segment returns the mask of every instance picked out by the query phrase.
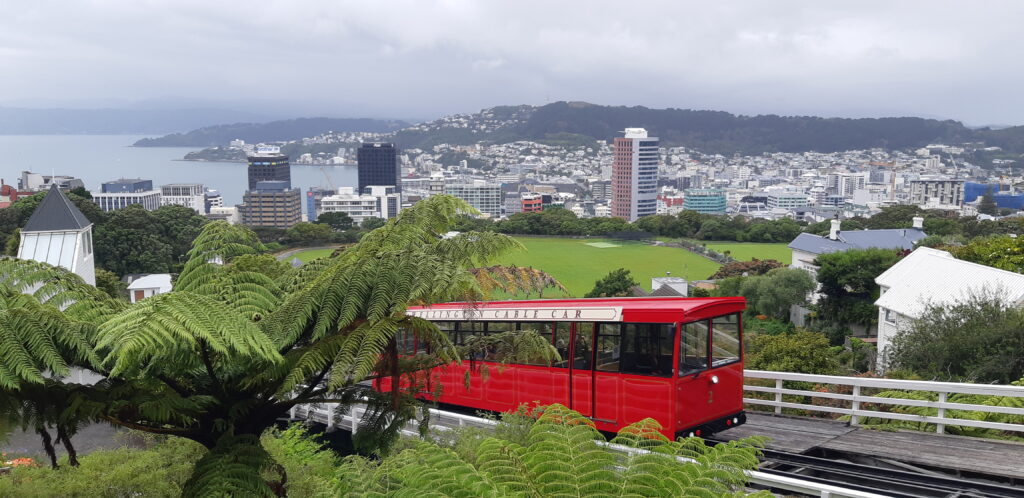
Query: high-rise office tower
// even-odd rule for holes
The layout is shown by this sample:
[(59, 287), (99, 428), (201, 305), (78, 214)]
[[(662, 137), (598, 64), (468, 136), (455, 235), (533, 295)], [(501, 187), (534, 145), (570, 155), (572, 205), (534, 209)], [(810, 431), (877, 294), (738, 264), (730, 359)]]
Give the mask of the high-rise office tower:
[(401, 193), (400, 171), (398, 160), (398, 150), (393, 143), (376, 143), (363, 143), (357, 151), (358, 175), (358, 193), (363, 194), (367, 186), (395, 186), (395, 193)]
[(253, 227), (271, 227), (285, 229), (290, 228), (301, 221), (302, 208), (301, 199), (301, 193), (299, 189), (292, 189), (283, 181), (261, 181), (256, 184), (256, 188), (245, 193), (243, 197), (243, 204), (239, 206), (242, 224)]
[(291, 189), (291, 181), (289, 157), (280, 153), (280, 149), (276, 147), (263, 146), (258, 148), (254, 154), (248, 157), (248, 191), (256, 190), (256, 184), (261, 181), (282, 181), (287, 183), (287, 189)]
[(656, 214), (657, 206), (657, 181), (660, 158), (658, 148), (658, 138), (649, 136), (644, 128), (628, 128), (624, 131), (625, 137), (615, 137), (613, 145), (614, 151), (612, 169), (611, 187), (612, 193), (611, 204), (612, 216), (623, 218), (631, 222), (643, 217)]

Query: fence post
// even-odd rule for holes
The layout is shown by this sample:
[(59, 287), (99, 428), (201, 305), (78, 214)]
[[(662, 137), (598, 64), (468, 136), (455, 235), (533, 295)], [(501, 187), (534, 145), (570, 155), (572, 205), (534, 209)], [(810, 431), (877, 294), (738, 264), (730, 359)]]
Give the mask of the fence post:
[(358, 427), (358, 422), (361, 417), (357, 413), (358, 405), (353, 404), (350, 411), (351, 421), (351, 434), (354, 435), (356, 434)]
[(852, 413), (851, 412), (850, 425), (855, 426), (859, 424), (858, 415), (855, 414), (860, 409), (860, 405), (861, 385), (854, 385), (852, 393), (853, 399), (851, 407)]
[(783, 400), (781, 389), (783, 389), (783, 379), (776, 379), (775, 386), (777, 390), (775, 396), (775, 402), (778, 403), (775, 407), (774, 413), (781, 414), (782, 412), (782, 408), (781, 404)]
[[(945, 403), (947, 400), (947, 393), (940, 391), (938, 399), (939, 403)], [(936, 432), (939, 434), (944, 434), (945, 424), (939, 423), (936, 428)], [(945, 411), (946, 411), (944, 407), (939, 407), (938, 410), (937, 417), (941, 419), (945, 417)]]

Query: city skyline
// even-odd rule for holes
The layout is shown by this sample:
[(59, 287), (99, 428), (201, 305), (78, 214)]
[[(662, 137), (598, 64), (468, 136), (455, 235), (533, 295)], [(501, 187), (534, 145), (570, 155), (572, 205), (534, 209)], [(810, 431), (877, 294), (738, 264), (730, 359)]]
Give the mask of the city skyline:
[[(602, 104), (707, 109), (747, 114), (771, 113), (853, 117), (906, 115), (955, 119), (971, 125), (1019, 125), (1024, 103), (1015, 98), (1015, 84), (1024, 71), (1010, 62), (1021, 56), (1013, 21), (1024, 9), (1020, 3), (992, 2), (971, 5), (925, 2), (834, 4), (784, 2), (694, 6), (665, 3), (645, 5), (645, 9), (621, 10), (611, 3), (491, 4), (460, 2), (389, 4), (311, 1), (270, 3), (254, 11), (241, 2), (118, 3), (101, 5), (40, 3), (13, 10), (0, 23), (0, 64), (19, 77), (0, 82), (1, 106), (155, 108), (226, 107), (273, 114), (389, 117), (418, 120), (505, 104), (539, 104), (561, 100), (580, 100)], [(288, 77), (269, 80), (238, 76), (267, 70)]]

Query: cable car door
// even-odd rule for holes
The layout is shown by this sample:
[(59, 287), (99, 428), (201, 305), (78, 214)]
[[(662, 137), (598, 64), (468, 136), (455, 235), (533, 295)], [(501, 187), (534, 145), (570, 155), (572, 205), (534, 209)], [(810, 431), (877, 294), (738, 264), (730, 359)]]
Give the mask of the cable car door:
[(570, 388), (571, 408), (583, 415), (589, 417), (593, 417), (593, 351), (595, 323), (572, 323), (573, 336), (570, 369), (570, 374), (571, 383)]

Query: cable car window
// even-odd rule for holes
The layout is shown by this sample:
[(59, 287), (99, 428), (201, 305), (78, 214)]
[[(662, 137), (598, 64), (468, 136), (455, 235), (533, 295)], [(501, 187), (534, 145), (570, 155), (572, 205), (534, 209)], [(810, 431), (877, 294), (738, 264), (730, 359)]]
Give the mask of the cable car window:
[(396, 334), (397, 353), (401, 355), (410, 355), (415, 353), (415, 337), (412, 332), (406, 329), (399, 329)]
[(622, 357), (619, 371), (623, 373), (648, 375), (667, 376), (672, 375), (673, 359), (673, 338), (674, 334), (670, 324), (640, 323), (628, 323), (623, 325), (622, 344)]
[(512, 331), (516, 330), (516, 322), (486, 322), (488, 333), (498, 333), (503, 332)]
[[(458, 327), (461, 344), (463, 345), (467, 344), (468, 338), (475, 335), (479, 336), (485, 334), (486, 322), (475, 321), (473, 322), (458, 322)], [(472, 359), (477, 360), (484, 360), (484, 353), (481, 351), (477, 351), (472, 354)]]
[(570, 323), (564, 322), (557, 322), (554, 334), (555, 342), (555, 346), (562, 360), (554, 364), (553, 367), (563, 368), (567, 368), (568, 366), (570, 339)]
[(434, 322), (434, 325), (438, 327), (442, 332), (447, 334), (452, 343), (456, 345), (461, 345), (456, 327), (456, 322)]
[(704, 370), (708, 367), (708, 321), (699, 321), (683, 324), (682, 329), (682, 341), (680, 347), (680, 376), (690, 374)]
[[(546, 340), (550, 345), (552, 342), (552, 328), (550, 322), (520, 322), (517, 324), (519, 330), (524, 332), (531, 331), (536, 333)], [(537, 365), (546, 366), (550, 365), (546, 361), (542, 362), (536, 361), (538, 362), (526, 362), (527, 365)]]
[[(495, 334), (504, 333), (516, 330), (516, 322), (485, 322), (487, 331), (487, 334)], [(504, 360), (504, 353), (499, 352), (496, 347), (489, 347), (484, 357), (485, 361), (492, 361), (499, 362)]]
[(739, 314), (731, 314), (712, 318), (712, 342), (711, 346), (712, 366), (719, 366), (738, 361), (740, 358), (741, 346)]
[(619, 372), (620, 367), (621, 347), (621, 332), (622, 324), (599, 324), (597, 335), (597, 358), (595, 370), (611, 372)]
[(572, 355), (573, 357), (573, 369), (580, 370), (592, 370), (592, 348), (593, 334), (595, 327), (595, 323), (576, 323), (575, 341)]

